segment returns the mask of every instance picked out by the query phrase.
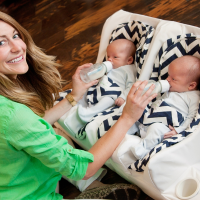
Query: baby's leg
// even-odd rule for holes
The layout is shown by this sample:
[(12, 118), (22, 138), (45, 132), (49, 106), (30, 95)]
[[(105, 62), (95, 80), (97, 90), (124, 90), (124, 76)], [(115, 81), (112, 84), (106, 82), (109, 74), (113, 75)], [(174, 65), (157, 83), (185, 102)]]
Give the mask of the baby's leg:
[(163, 140), (164, 134), (170, 131), (170, 129), (165, 125), (161, 123), (155, 123), (151, 125), (148, 128), (146, 137), (142, 139), (140, 143), (139, 143), (135, 146), (131, 148), (131, 150), (136, 158), (138, 159), (142, 159), (149, 151)]
[(80, 118), (83, 122), (87, 122), (90, 121), (91, 118), (97, 114), (107, 109), (113, 105), (114, 105), (114, 100), (111, 98), (107, 96), (104, 97), (95, 105), (91, 107), (84, 107), (81, 105), (79, 105), (78, 110), (78, 114)]

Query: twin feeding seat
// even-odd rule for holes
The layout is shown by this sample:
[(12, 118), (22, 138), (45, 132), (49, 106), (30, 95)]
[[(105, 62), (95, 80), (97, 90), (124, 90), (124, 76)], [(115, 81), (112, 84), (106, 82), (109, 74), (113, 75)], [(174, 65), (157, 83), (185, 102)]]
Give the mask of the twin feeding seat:
[[(185, 178), (195, 178), (200, 181), (200, 157), (198, 156), (200, 135), (200, 129), (199, 125), (200, 119), (200, 109), (190, 125), (186, 130), (175, 136), (164, 140), (150, 151), (143, 159), (137, 161), (129, 148), (140, 142), (140, 137), (127, 134), (113, 154), (111, 158), (106, 163), (106, 165), (128, 181), (137, 185), (147, 194), (154, 199), (168, 199), (172, 200), (179, 199), (175, 193), (175, 188), (180, 181)], [(124, 38), (133, 41), (137, 49), (135, 57), (135, 64), (137, 71), (137, 75), (136, 79), (145, 80), (151, 79), (157, 81), (161, 79), (166, 79), (168, 75), (168, 66), (173, 60), (184, 55), (193, 55), (200, 58), (200, 28), (195, 27), (175, 22), (158, 19), (131, 13), (120, 10), (107, 19), (104, 25), (101, 37), (100, 46), (97, 61), (99, 63), (105, 60), (106, 49), (108, 44), (114, 40)], [(70, 137), (82, 147), (87, 150), (116, 122), (119, 117), (121, 112), (120, 108), (114, 106), (95, 116), (85, 125), (78, 116), (76, 105), (70, 111), (61, 117), (56, 125), (68, 132)], [(86, 107), (85, 96), (79, 103)], [(70, 91), (65, 91), (60, 94), (61, 96), (60, 100)], [(191, 199), (200, 199), (200, 194)]]

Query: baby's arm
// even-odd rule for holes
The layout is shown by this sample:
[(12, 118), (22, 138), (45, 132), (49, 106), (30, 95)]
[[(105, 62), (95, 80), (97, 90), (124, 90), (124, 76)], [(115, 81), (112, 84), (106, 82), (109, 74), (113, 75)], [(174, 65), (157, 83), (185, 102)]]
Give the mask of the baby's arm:
[[(175, 128), (169, 125), (169, 127), (171, 131), (165, 134), (164, 137), (164, 138), (168, 138), (173, 136), (174, 135), (178, 134), (185, 130), (190, 124), (195, 116), (199, 107), (199, 93), (197, 93), (193, 92), (195, 93), (190, 93), (188, 100), (188, 105), (189, 111), (188, 109), (188, 114), (184, 121), (179, 127)], [(186, 99), (185, 100), (186, 102)]]
[(126, 99), (129, 92), (133, 84), (131, 84), (130, 87), (126, 88), (119, 97), (115, 100), (115, 104), (119, 106), (120, 106), (125, 102), (125, 98)]
[(199, 93), (196, 93), (195, 90), (193, 94), (192, 91), (188, 96), (188, 105), (189, 111), (188, 109), (188, 114), (184, 121), (179, 127), (175, 128), (176, 132), (179, 133), (183, 131), (190, 125), (198, 110), (199, 106)]
[(124, 85), (122, 93), (119, 97), (120, 97), (126, 101), (127, 96), (129, 92), (132, 87), (133, 83), (137, 80), (135, 80), (136, 74), (135, 66), (133, 65), (127, 65), (121, 68), (123, 73), (121, 74), (123, 74), (123, 78), (122, 78)]
[(120, 106), (126, 101), (123, 99), (124, 98), (119, 97), (115, 100), (115, 105)]

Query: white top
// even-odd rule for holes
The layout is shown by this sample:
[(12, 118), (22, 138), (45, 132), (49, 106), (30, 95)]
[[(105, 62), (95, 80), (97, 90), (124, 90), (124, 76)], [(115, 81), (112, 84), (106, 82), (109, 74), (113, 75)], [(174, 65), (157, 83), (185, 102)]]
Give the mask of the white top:
[(161, 99), (165, 99), (164, 100), (169, 106), (173, 107), (184, 116), (185, 120), (184, 121), (179, 127), (175, 128), (177, 132), (178, 133), (179, 133), (185, 130), (189, 125), (192, 121), (196, 114), (199, 107), (199, 99), (200, 91), (196, 90), (195, 91), (181, 92), (183, 93), (173, 92), (168, 92), (164, 93), (161, 97)]
[(130, 64), (132, 65), (128, 65), (122, 66), (116, 69), (113, 69), (106, 75), (110, 78), (116, 83), (120, 86), (123, 92), (122, 93), (119, 97), (123, 98), (125, 100), (133, 84), (136, 80), (136, 75), (137, 73), (136, 68), (134, 64)]

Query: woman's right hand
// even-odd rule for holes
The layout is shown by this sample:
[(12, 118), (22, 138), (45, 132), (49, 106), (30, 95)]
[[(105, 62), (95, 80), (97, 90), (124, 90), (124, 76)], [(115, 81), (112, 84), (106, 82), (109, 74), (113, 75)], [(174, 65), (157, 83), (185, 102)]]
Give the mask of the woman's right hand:
[(94, 158), (94, 162), (90, 163), (89, 163), (87, 171), (85, 176), (84, 179), (87, 179), (94, 175), (97, 171), (107, 160), (113, 153), (124, 137), (127, 132), (134, 123), (139, 119), (143, 112), (146, 106), (152, 99), (156, 97), (157, 94), (152, 94), (154, 95), (149, 96), (153, 90), (155, 86), (156, 85), (152, 85), (147, 92), (142, 95), (143, 90), (146, 85), (149, 81), (137, 81), (132, 87), (127, 97), (126, 105), (125, 106), (122, 114), (115, 124), (109, 129), (107, 133), (102, 136), (92, 147), (89, 151), (89, 152), (93, 154)]
[(142, 96), (142, 94), (144, 89), (148, 82), (149, 81), (136, 81), (138, 82), (134, 83), (127, 97), (126, 104), (123, 110), (122, 116), (121, 117), (126, 119), (128, 124), (129, 121), (132, 124), (136, 122), (141, 116), (145, 108), (149, 102), (157, 96), (157, 94), (154, 94), (150, 95), (153, 90), (155, 87), (154, 83)]
[(88, 89), (89, 88), (95, 84), (99, 83), (98, 82), (98, 80), (95, 80), (88, 83), (83, 82), (80, 77), (80, 72), (82, 69), (90, 67), (93, 64), (91, 63), (87, 63), (83, 65), (78, 67), (75, 72), (75, 73), (72, 77), (72, 91), (71, 93), (73, 97), (76, 101), (79, 101), (83, 96)]

